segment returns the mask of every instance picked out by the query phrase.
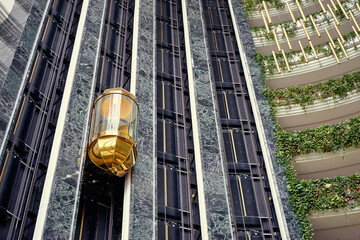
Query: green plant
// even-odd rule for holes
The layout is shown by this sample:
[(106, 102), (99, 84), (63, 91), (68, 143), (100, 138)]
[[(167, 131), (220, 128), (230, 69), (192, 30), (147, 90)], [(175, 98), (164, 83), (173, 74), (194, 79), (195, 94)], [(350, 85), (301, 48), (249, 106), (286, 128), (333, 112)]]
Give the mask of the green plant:
[[(300, 87), (294, 87), (282, 90), (271, 90), (267, 88), (262, 92), (268, 97), (272, 114), (272, 119), (275, 123), (274, 127), (276, 140), (277, 152), (278, 161), (283, 164), (285, 173), (287, 177), (287, 188), (290, 194), (290, 201), (292, 205), (302, 232), (302, 239), (312, 239), (311, 225), (308, 219), (309, 214), (319, 211), (325, 211), (348, 207), (355, 207), (360, 205), (360, 174), (355, 174), (351, 176), (308, 180), (300, 180), (297, 176), (293, 169), (293, 165), (294, 157), (301, 154), (305, 154), (315, 152), (321, 153), (348, 149), (354, 147), (360, 147), (360, 116), (353, 119), (332, 125), (323, 125), (317, 128), (300, 131), (284, 131), (278, 123), (275, 114), (276, 106), (288, 106), (292, 104), (299, 104), (303, 107), (312, 103), (316, 100), (332, 97), (336, 100), (345, 97), (350, 92), (359, 88), (360, 76), (360, 72), (355, 72), (336, 79), (330, 79), (329, 81)], [(261, 67), (261, 73), (264, 79), (268, 76), (274, 74), (275, 65), (272, 56), (265, 56), (257, 52), (254, 57)], [(325, 46), (328, 42), (316, 47), (318, 53), (322, 53), (326, 56), (332, 54), (330, 48)], [(284, 62), (281, 54), (276, 54), (281, 68), (284, 68)], [(344, 37), (346, 41), (350, 40), (355, 37), (355, 33), (350, 33)], [(286, 53), (288, 58), (296, 54), (299, 55), (300, 50)], [(312, 53), (310, 47), (305, 47), (306, 54)], [(341, 50), (337, 49), (338, 54)]]
[[(292, 38), (296, 36), (296, 29), (297, 31), (296, 25), (291, 22), (293, 21), (282, 21), (284, 22), (276, 23), (271, 25), (272, 28), (285, 27), (286, 30), (289, 38)], [(256, 37), (263, 37), (268, 40), (274, 40), (274, 38), (272, 34), (268, 34), (267, 35), (265, 26), (253, 26), (255, 27), (251, 27), (251, 31), (253, 32)], [(320, 17), (324, 16), (326, 21), (329, 26), (333, 26), (330, 20), (333, 18), (326, 15), (324, 15), (322, 11), (317, 11), (319, 12), (315, 12), (311, 13), (316, 22)], [(341, 20), (345, 18), (345, 16), (342, 11), (336, 11), (334, 12), (338, 19)], [(306, 27), (310, 26), (313, 31), (315, 31), (314, 27), (310, 21), (308, 21), (304, 23)], [(346, 12), (349, 8), (345, 5), (343, 5), (343, 6)], [(298, 22), (303, 18), (301, 16), (297, 18)], [(309, 19), (309, 15), (305, 16)], [(321, 23), (325, 20), (321, 19)], [(343, 3), (346, 1), (340, 1)], [(285, 38), (284, 34), (282, 37)]]
[(307, 180), (300, 180), (291, 172), (292, 176), (288, 176), (288, 189), (291, 195), (291, 201), (294, 207), (295, 212), (298, 217), (300, 223), (303, 227), (302, 239), (312, 239), (311, 227), (308, 218), (309, 215), (314, 212), (331, 210), (348, 207), (353, 208), (360, 205), (360, 174), (353, 174), (355, 175), (345, 177), (341, 176), (333, 178), (327, 178)]
[(355, 207), (360, 205), (360, 174), (355, 174), (351, 176), (308, 180), (301, 180), (297, 178), (296, 174), (293, 170), (293, 158), (298, 155), (312, 152), (316, 152), (320, 153), (325, 152), (335, 151), (352, 147), (359, 147), (360, 143), (360, 116), (353, 119), (332, 125), (323, 125), (317, 128), (300, 131), (284, 131), (279, 124), (275, 124), (276, 136), (277, 154), (279, 162), (284, 165), (288, 183), (287, 188), (290, 193), (290, 201), (302, 227), (303, 235), (303, 239), (312, 239), (311, 228), (308, 217), (312, 212), (348, 207)]
[[(262, 69), (262, 74), (265, 80), (267, 76), (274, 75), (274, 69), (276, 66), (272, 55), (263, 55), (257, 52), (255, 59), (260, 65)], [(286, 55), (289, 61), (290, 67), (295, 65), (304, 63), (304, 59), (300, 50), (295, 51), (287, 52), (286, 51)], [(316, 46), (315, 48), (318, 54), (322, 54), (325, 56), (329, 56), (333, 54), (329, 46), (329, 42), (326, 42)], [(279, 62), (280, 67), (283, 68), (285, 67), (285, 62), (281, 53), (277, 53), (276, 56)], [(349, 41), (355, 38), (356, 36), (355, 32), (351, 32), (343, 36), (345, 41)], [(335, 51), (340, 57), (343, 56), (343, 53), (335, 38), (334, 40), (335, 44)], [(306, 55), (312, 55), (312, 51), (310, 46), (306, 46), (304, 48)], [(296, 54), (299, 56), (300, 61), (296, 61), (292, 60)]]
[[(251, 16), (254, 11), (262, 9), (262, 0), (246, 0), (248, 1), (243, 1), (244, 7), (244, 8), (246, 11), (248, 18), (251, 18)], [(279, 0), (268, 0), (266, 1), (267, 3), (269, 8), (274, 7), (278, 9), (280, 9), (284, 7), (283, 3)]]
[(355, 90), (358, 91), (360, 90), (360, 72), (358, 71), (350, 74), (346, 74), (341, 77), (335, 79), (331, 79), (327, 81), (314, 84), (309, 84), (305, 86), (299, 86), (291, 87), (284, 89), (276, 89), (272, 90), (268, 88), (264, 89), (263, 93), (265, 94), (273, 107), (285, 106), (289, 106), (293, 104), (299, 104), (303, 109), (307, 106), (313, 104), (315, 100), (323, 100), (332, 97), (334, 101), (345, 98), (350, 92)]

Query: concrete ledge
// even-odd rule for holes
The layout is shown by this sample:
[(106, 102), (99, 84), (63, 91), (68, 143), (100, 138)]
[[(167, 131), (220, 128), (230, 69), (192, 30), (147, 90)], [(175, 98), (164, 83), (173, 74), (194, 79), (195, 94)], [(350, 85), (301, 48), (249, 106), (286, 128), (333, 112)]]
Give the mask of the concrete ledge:
[(323, 212), (313, 213), (309, 218), (310, 221), (314, 230), (314, 239), (332, 239), (351, 240), (360, 238), (360, 208), (358, 207), (354, 209), (341, 209), (337, 211)]
[(360, 148), (351, 148), (351, 149), (336, 151), (338, 152), (320, 153), (312, 153), (296, 156), (294, 159), (294, 169), (297, 173), (300, 179), (306, 179), (331, 177), (344, 176), (348, 176), (360, 172), (360, 164), (359, 160)]
[(300, 64), (292, 67), (293, 71), (291, 72), (284, 72), (278, 75), (275, 68), (275, 75), (269, 76), (267, 80), (268, 87), (272, 89), (279, 89), (298, 85), (298, 86), (315, 83), (327, 80), (331, 78), (335, 78), (351, 72), (359, 68), (360, 56), (360, 51), (356, 50), (352, 46), (350, 49), (346, 49), (350, 59), (348, 60), (344, 57), (338, 59), (342, 62), (338, 65), (333, 55), (325, 57), (318, 56), (321, 58), (318, 60), (313, 60), (309, 58), (309, 63)]
[[(269, 13), (272, 18), (273, 23), (276, 23), (284, 21), (291, 21), (291, 17), (286, 6), (284, 4), (284, 8), (280, 9), (272, 8), (268, 8), (269, 12)], [(302, 8), (305, 14), (321, 11), (321, 6), (316, 2), (310, 1), (305, 3), (301, 3)], [(254, 26), (263, 26), (264, 24), (261, 13), (260, 11), (256, 11), (254, 12), (253, 12), (250, 18), (251, 18), (249, 22), (251, 27)], [(296, 19), (297, 18), (301, 16), (301, 15), (296, 4), (292, 1), (289, 1), (289, 4)], [(326, 0), (322, 2), (325, 4)], [(331, 4), (329, 0), (329, 4)], [(281, 1), (284, 2), (286, 1)]]
[(333, 98), (329, 98), (323, 101), (319, 100), (315, 101), (314, 105), (306, 106), (305, 110), (299, 105), (291, 105), (289, 109), (289, 107), (277, 107), (277, 117), (281, 126), (286, 130), (302, 130), (308, 128), (312, 128), (317, 127), (323, 124), (333, 124), (341, 122), (349, 119), (355, 117), (360, 114), (360, 94), (356, 92), (352, 92), (344, 99), (334, 101)]
[[(338, 37), (337, 31), (335, 29), (332, 23), (334, 20), (331, 16), (330, 21), (330, 25), (325, 21), (324, 21), (317, 25), (322, 36), (319, 38), (315, 30), (314, 31), (311, 27), (307, 27), (307, 30), (310, 36), (312, 42), (314, 46), (316, 46), (325, 42), (329, 41), (325, 32), (326, 27), (333, 38)], [(264, 55), (271, 55), (273, 49), (277, 49), (276, 42), (273, 40), (268, 40), (263, 37), (257, 37), (253, 32), (253, 36), (256, 49), (258, 52)], [(302, 40), (301, 41), (304, 47), (309, 45), (307, 38), (301, 25), (299, 21), (297, 22), (295, 33), (296, 34), (293, 38), (289, 38), (294, 51), (295, 50), (300, 50), (298, 40)], [(343, 36), (353, 31), (352, 26), (354, 25), (352, 20), (350, 21), (345, 19), (339, 20), (340, 24), (338, 27)], [(282, 38), (283, 34), (282, 30), (278, 27), (277, 33), (280, 45), (286, 52), (290, 52), (288, 45), (285, 38)], [(355, 7), (351, 8), (354, 15), (358, 22), (360, 22), (360, 13)], [(312, 26), (311, 22), (309, 26)], [(292, 22), (289, 24), (293, 24)]]

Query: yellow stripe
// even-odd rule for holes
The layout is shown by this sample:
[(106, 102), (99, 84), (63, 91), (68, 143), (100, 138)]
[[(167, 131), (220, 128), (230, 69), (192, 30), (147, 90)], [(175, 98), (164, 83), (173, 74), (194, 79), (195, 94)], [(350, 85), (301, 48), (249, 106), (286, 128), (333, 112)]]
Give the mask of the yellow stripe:
[(218, 47), (217, 40), (215, 32), (213, 32), (215, 43), (216, 47), (216, 51), (218, 51)]
[(39, 55), (39, 53), (38, 51), (36, 58), (35, 63), (33, 67), (29, 81), (29, 83), (31, 83), (34, 71), (37, 64), (38, 59)]
[(164, 82), (162, 82), (162, 92), (163, 90), (162, 94), (163, 100), (162, 98), (163, 102), (162, 100), (163, 109), (165, 109), (165, 100), (164, 87)]
[(52, 9), (54, 7), (55, 1), (56, 0), (53, 0)]
[(103, 56), (103, 58), (101, 70), (100, 82), (100, 86), (101, 85), (103, 78), (103, 72), (104, 66), (105, 56)]
[(49, 16), (47, 22), (42, 38), (41, 40), (42, 42), (46, 33), (49, 22), (50, 18)]
[(241, 180), (239, 176), (238, 180), (239, 182), (241, 196), (242, 200), (242, 203), (244, 211), (244, 215), (247, 216), (246, 209), (244, 201), (244, 199), (242, 187)]
[(232, 130), (230, 131), (232, 143), (234, 156), (235, 156), (235, 161), (237, 164), (238, 160), (237, 162), (237, 156), (235, 147), (234, 142), (233, 134)]
[(221, 77), (221, 81), (224, 82), (223, 77), (221, 65), (220, 63), (220, 59), (218, 59), (219, 70), (220, 72)]
[(165, 195), (165, 206), (167, 206), (167, 177), (166, 170), (166, 166), (164, 166), (164, 181)]
[(214, 24), (213, 17), (212, 13), (211, 8), (209, 8), (211, 20), (212, 24)]
[(163, 15), (162, 10), (162, 0), (160, 0), (161, 7), (160, 5), (161, 13), (161, 17)]
[(83, 225), (84, 220), (85, 206), (85, 202), (84, 205), (82, 215), (81, 225), (79, 239), (80, 240), (82, 239)]
[(166, 233), (166, 240), (168, 240), (168, 225), (166, 223), (165, 235)]
[(223, 93), (225, 101), (227, 116), (227, 118), (230, 119), (229, 109), (228, 106), (226, 94), (224, 91)]
[(17, 119), (14, 131), (13, 130), (13, 134), (15, 134), (17, 129), (18, 123), (21, 116), (25, 100), (26, 100), (26, 97), (24, 97), (21, 107), (20, 112)]
[(6, 166), (9, 154), (8, 152), (5, 159), (4, 165), (1, 172), (0, 177), (0, 182), (1, 182), (4, 170)]
[(163, 23), (161, 23), (161, 40), (163, 43)]
[(161, 52), (162, 50), (162, 72), (164, 72), (164, 51), (162, 48)]
[(166, 154), (166, 132), (165, 119), (163, 122), (163, 133), (164, 147), (164, 151)]

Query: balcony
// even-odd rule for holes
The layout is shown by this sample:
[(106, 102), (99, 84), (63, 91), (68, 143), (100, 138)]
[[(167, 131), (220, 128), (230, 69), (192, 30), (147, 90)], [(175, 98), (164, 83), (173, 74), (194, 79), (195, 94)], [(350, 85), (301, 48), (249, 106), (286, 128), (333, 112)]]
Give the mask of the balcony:
[(295, 62), (303, 55), (300, 53), (292, 59), (289, 58), (289, 62), (291, 66), (292, 70), (291, 72), (283, 72), (279, 75), (275, 69), (276, 74), (272, 75), (267, 78), (268, 87), (272, 89), (279, 89), (298, 85), (298, 86), (315, 83), (327, 80), (330, 78), (335, 78), (351, 72), (358, 69), (360, 67), (356, 63), (360, 62), (360, 51), (357, 50), (360, 46), (359, 39), (355, 38), (346, 43), (344, 47), (345, 47), (350, 59), (348, 60), (344, 57), (338, 57), (341, 63), (337, 64), (335, 58), (332, 54), (328, 56), (319, 53), (319, 60), (315, 60), (315, 56), (307, 54), (307, 56), (309, 59), (309, 63), (303, 63), (299, 64)]
[(358, 207), (354, 209), (341, 209), (337, 211), (334, 211), (314, 213), (308, 218), (312, 224), (314, 234), (313, 238), (316, 240), (325, 239), (331, 239), (352, 240), (360, 238), (360, 208)]
[(296, 156), (294, 159), (294, 169), (300, 179), (304, 179), (323, 178), (328, 177), (330, 178), (340, 176), (347, 176), (352, 175), (360, 171), (360, 163), (359, 158), (360, 152), (360, 148), (351, 148), (349, 149), (343, 150), (335, 152), (321, 153), (312, 153)]
[(320, 100), (315, 101), (313, 105), (307, 106), (305, 110), (299, 105), (291, 105), (290, 107), (284, 106), (276, 108), (277, 112), (276, 115), (280, 124), (284, 130), (303, 130), (307, 128), (314, 128), (319, 126), (323, 124), (333, 124), (353, 118), (358, 115), (360, 115), (360, 94), (353, 90), (345, 99), (335, 100), (331, 97), (322, 101)]
[[(337, 31), (335, 29), (333, 25), (334, 20), (329, 12), (327, 14), (327, 19), (329, 19), (329, 24), (326, 19), (316, 21), (319, 30), (321, 34), (321, 37), (318, 37), (317, 32), (310, 27), (307, 27), (307, 30), (310, 36), (312, 42), (314, 46), (321, 44), (328, 41), (328, 38), (325, 32), (326, 27), (333, 38), (338, 37)], [(277, 49), (276, 42), (273, 40), (269, 40), (264, 37), (258, 37), (253, 31), (253, 37), (255, 46), (257, 51), (264, 55), (270, 55), (272, 50)], [(297, 21), (295, 36), (289, 39), (294, 51), (295, 50), (300, 50), (298, 40), (302, 40), (303, 44), (307, 41), (307, 37), (301, 25), (300, 21)], [(339, 20), (340, 24), (338, 28), (342, 35), (345, 35), (353, 31), (351, 26), (355, 26), (352, 20), (349, 21), (345, 19)], [(276, 30), (279, 41), (281, 47), (284, 51), (289, 52), (290, 50), (285, 38), (283, 37), (283, 33), (280, 25)], [(354, 7), (351, 8), (358, 23), (360, 23), (360, 12)], [(311, 21), (308, 25), (312, 26)], [(289, 24), (294, 25), (290, 21)]]
[[(273, 23), (277, 23), (281, 21), (291, 21), (291, 17), (287, 8), (285, 4), (284, 7), (280, 9), (272, 8), (268, 7), (269, 14), (272, 18)], [(305, 13), (312, 12), (316, 12), (321, 11), (321, 7), (319, 3), (317, 2), (310, 1), (306, 2), (302, 1), (301, 5), (303, 10)], [(256, 11), (251, 14), (251, 18), (249, 22), (250, 26), (263, 26), (264, 24), (261, 13), (260, 11)], [(295, 17), (296, 18), (301, 17), (301, 15), (295, 2), (289, 1), (289, 4)], [(323, 2), (326, 6), (327, 1), (323, 1)], [(331, 4), (329, 0), (328, 2), (330, 4)]]

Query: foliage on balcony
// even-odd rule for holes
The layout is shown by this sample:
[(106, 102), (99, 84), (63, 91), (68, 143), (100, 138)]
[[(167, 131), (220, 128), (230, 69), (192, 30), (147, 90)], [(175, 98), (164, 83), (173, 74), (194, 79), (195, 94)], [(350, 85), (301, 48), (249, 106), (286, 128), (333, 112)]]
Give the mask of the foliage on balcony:
[[(276, 66), (272, 55), (263, 55), (257, 52), (255, 55), (255, 59), (260, 65), (263, 78), (266, 79), (266, 77), (274, 75), (276, 68)], [(297, 65), (305, 63), (301, 50), (295, 50), (290, 52), (286, 52), (286, 55), (289, 61), (290, 66), (293, 67)], [(326, 57), (332, 55), (332, 52), (328, 42), (325, 42), (314, 47), (319, 57)], [(343, 36), (346, 42), (345, 47), (346, 49), (346, 44), (350, 44), (353, 45), (351, 41), (355, 43), (356, 34), (353, 31)], [(281, 69), (284, 71), (286, 70), (286, 66), (285, 62), (281, 53), (277, 53), (276, 56), (278, 60)], [(335, 44), (335, 50), (338, 56), (342, 57), (343, 53), (336, 39), (333, 39)], [(306, 46), (304, 49), (307, 56), (311, 58), (314, 58), (312, 50), (310, 46)], [(354, 44), (354, 48), (357, 50), (358, 46)]]
[[(262, 9), (262, 0), (245, 0), (247, 1), (243, 1), (244, 7), (246, 11), (248, 17), (250, 18), (253, 12)], [(269, 8), (274, 7), (278, 9), (284, 8), (284, 5), (281, 0), (269, 0), (265, 1), (267, 2)]]
[[(297, 22), (296, 26), (292, 21), (285, 21), (273, 24), (271, 24), (271, 28), (280, 29), (284, 26), (286, 30), (289, 38), (292, 38), (296, 36), (296, 31), (298, 31), (303, 32), (301, 24), (299, 20), (303, 18), (301, 16), (297, 18)], [(326, 22), (328, 26), (332, 26), (333, 17), (329, 11), (326, 15), (322, 12), (324, 11), (318, 11), (306, 16), (309, 20), (309, 16), (312, 15), (316, 23), (319, 24)], [(260, 38), (264, 38), (268, 40), (274, 40), (274, 38), (273, 34), (268, 34), (267, 35), (265, 26), (252, 26), (251, 29), (255, 36)], [(336, 11), (334, 12), (338, 19), (341, 20), (345, 19), (345, 16), (342, 11)], [(304, 23), (307, 28), (310, 27), (315, 33), (315, 29), (311, 21), (306, 21), (308, 22), (304, 22)], [(342, 4), (346, 12), (350, 9), (347, 4)], [(285, 39), (285, 37), (283, 33), (282, 34), (282, 38)], [(344, 2), (343, 0), (342, 3)]]
[(360, 205), (360, 174), (355, 174), (351, 176), (341, 176), (333, 178), (327, 178), (307, 180), (300, 180), (292, 173), (291, 177), (288, 176), (288, 189), (291, 195), (291, 202), (295, 208), (294, 210), (299, 219), (300, 224), (303, 226), (303, 232), (302, 239), (312, 239), (311, 226), (308, 217), (313, 212), (333, 210), (347, 207), (354, 208)]
[(360, 147), (360, 116), (334, 125), (323, 125), (316, 128), (308, 129), (301, 131), (284, 131), (279, 124), (275, 124), (276, 135), (277, 155), (280, 163), (284, 164), (288, 183), (287, 187), (290, 194), (290, 201), (302, 227), (303, 233), (303, 239), (311, 239), (312, 235), (308, 216), (315, 211), (321, 211), (346, 207), (346, 206), (355, 207), (360, 205), (360, 175), (356, 174), (351, 176), (308, 180), (299, 180), (293, 170), (293, 158), (298, 155), (314, 152), (322, 153), (349, 149), (347, 148)]
[[(262, 0), (244, 0), (243, 3), (249, 19), (250, 18), (251, 18), (252, 13), (256, 11), (258, 11), (262, 9)], [(285, 6), (284, 2), (287, 0), (266, 0), (267, 3), (269, 8), (283, 9)], [(318, 1), (316, 0), (299, 0), (300, 3), (306, 2), (310, 2), (311, 1), (315, 3)], [(295, 3), (295, 0), (293, 0), (291, 1)]]
[(291, 87), (284, 89), (276, 89), (272, 90), (268, 88), (264, 89), (263, 93), (265, 94), (273, 107), (286, 106), (290, 106), (295, 104), (299, 104), (304, 110), (306, 106), (314, 104), (314, 101), (319, 100), (324, 100), (332, 97), (334, 101), (345, 98), (351, 92), (355, 90), (360, 92), (360, 72), (358, 71), (350, 74), (346, 74), (341, 77), (329, 80), (325, 82), (321, 82), (316, 84), (309, 84), (305, 86), (299, 86)]
[(327, 124), (314, 128), (307, 129), (300, 131), (284, 131), (278, 128), (277, 131), (277, 144), (279, 151), (279, 156), (285, 164), (288, 162), (296, 155), (305, 154), (312, 152), (318, 152), (320, 153), (336, 151), (342, 149), (346, 149), (352, 147), (360, 147), (360, 116), (355, 117), (355, 118), (336, 124), (331, 125)]
[(303, 205), (298, 210), (300, 214), (307, 214), (310, 212), (329, 210), (349, 207), (357, 207), (360, 203), (360, 174), (354, 174), (354, 175), (345, 177), (341, 176), (333, 178), (328, 178), (305, 180), (299, 180), (294, 189), (290, 189), (291, 193), (297, 196), (293, 203), (297, 205)]
[[(311, 226), (308, 217), (311, 213), (319, 211), (335, 210), (340, 208), (349, 207), (356, 207), (360, 205), (360, 174), (345, 177), (341, 176), (334, 178), (327, 178), (307, 180), (300, 180), (297, 176), (293, 169), (293, 165), (294, 157), (301, 154), (305, 154), (313, 152), (322, 153), (343, 150), (346, 155), (346, 149), (355, 147), (360, 148), (360, 116), (347, 121), (332, 125), (323, 125), (316, 128), (299, 131), (284, 131), (278, 123), (275, 117), (275, 107), (280, 106), (288, 106), (292, 104), (298, 104), (304, 107), (307, 105), (313, 104), (315, 100), (323, 100), (331, 97), (335, 100), (343, 98), (347, 96), (349, 92), (359, 89), (360, 76), (360, 72), (355, 72), (336, 79), (330, 79), (329, 81), (300, 87), (294, 87), (282, 90), (272, 90), (268, 89), (264, 90), (273, 111), (273, 119), (276, 123), (275, 128), (278, 161), (284, 165), (285, 172), (287, 176), (287, 187), (290, 194), (290, 201), (293, 206), (301, 227), (303, 239), (312, 239)], [(261, 67), (262, 74), (264, 78), (273, 75), (276, 69), (275, 63), (272, 55), (267, 56), (257, 53), (255, 57)], [(292, 68), (305, 62), (300, 50), (286, 53)], [(316, 46), (316, 50), (320, 57), (324, 57), (332, 55), (328, 42)], [(252, 0), (246, 6), (248, 15), (251, 15), (252, 11), (261, 9), (261, 1)], [(285, 24), (289, 37), (295, 36), (295, 26), (288, 23), (279, 23), (279, 25)], [(349, 41), (355, 38), (355, 33), (351, 32), (344, 37), (348, 45), (354, 43), (355, 51), (357, 48), (355, 41)], [(277, 54), (277, 58), (282, 69), (285, 70), (286, 66), (282, 54)], [(308, 46), (305, 51), (311, 62), (314, 57), (311, 48)], [(337, 45), (336, 51), (338, 56), (342, 56), (341, 48)], [(255, 5), (259, 5), (257, 9)], [(252, 30), (259, 31), (253, 28)]]

